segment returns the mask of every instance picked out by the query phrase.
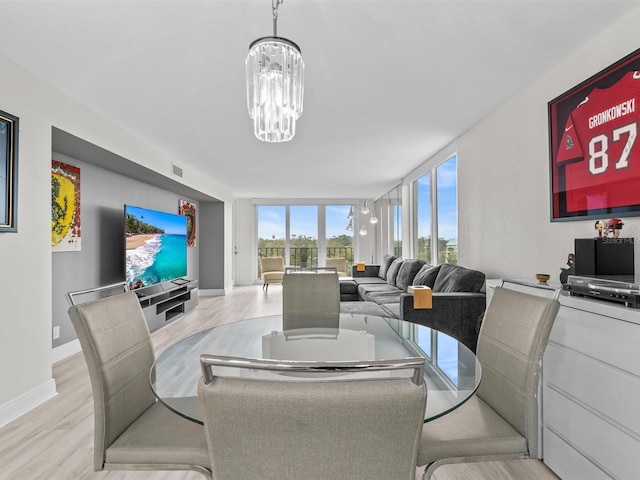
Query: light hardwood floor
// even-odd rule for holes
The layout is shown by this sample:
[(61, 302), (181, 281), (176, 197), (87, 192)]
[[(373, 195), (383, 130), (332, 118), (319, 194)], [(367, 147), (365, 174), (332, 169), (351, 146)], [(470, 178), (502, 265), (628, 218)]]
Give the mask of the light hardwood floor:
[[(58, 395), (39, 407), (0, 429), (0, 480), (96, 480), (101, 479), (140, 480), (144, 479), (163, 480), (202, 480), (202, 476), (193, 472), (93, 472), (93, 408), (90, 382), (82, 353), (78, 353), (54, 365), (53, 374), (57, 385)], [(179, 339), (204, 329), (242, 319), (281, 313), (282, 298), (280, 285), (272, 285), (266, 295), (259, 286), (237, 287), (228, 295), (221, 297), (202, 297), (195, 310), (152, 334), (156, 353), (161, 352)], [(540, 461), (528, 460), (511, 462), (492, 462), (443, 466), (434, 473), (433, 480), (521, 479), (538, 480), (558, 478)], [(323, 480), (310, 473), (308, 479), (313, 480)]]

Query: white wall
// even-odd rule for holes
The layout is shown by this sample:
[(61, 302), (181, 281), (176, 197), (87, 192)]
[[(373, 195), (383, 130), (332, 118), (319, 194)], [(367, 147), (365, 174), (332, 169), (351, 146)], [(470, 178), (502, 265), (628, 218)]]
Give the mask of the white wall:
[[(574, 251), (573, 238), (586, 238), (595, 236), (594, 221), (551, 222), (549, 204), (549, 170), (547, 102), (640, 47), (640, 8), (610, 28), (533, 83), (457, 140), (459, 187), (459, 264), (486, 272), (488, 279), (505, 276), (533, 279), (534, 273), (550, 273), (557, 282), (561, 267), (566, 267), (567, 254)], [(637, 238), (640, 233), (640, 217), (624, 217), (623, 236)], [(636, 247), (636, 271), (640, 271), (638, 247)]]
[[(171, 157), (140, 141), (122, 129), (62, 94), (5, 58), (0, 57), (0, 109), (20, 118), (18, 212), (18, 233), (0, 233), (0, 306), (0, 386), (0, 425), (4, 424), (55, 394), (51, 363), (52, 353), (52, 266), (50, 240), (50, 176), (52, 149), (51, 130), (54, 126), (137, 163), (171, 177)], [(231, 193), (204, 176), (185, 167), (182, 181), (193, 188), (225, 202), (225, 227), (231, 224)], [(225, 233), (225, 287), (231, 287), (231, 227)]]
[(12, 416), (54, 394), (55, 388), (51, 374), (51, 292), (50, 199), (51, 123), (44, 114), (52, 104), (42, 85), (35, 79), (19, 71), (15, 66), (0, 59), (0, 109), (19, 117), (18, 200), (17, 233), (0, 233), (0, 360), (0, 426)]

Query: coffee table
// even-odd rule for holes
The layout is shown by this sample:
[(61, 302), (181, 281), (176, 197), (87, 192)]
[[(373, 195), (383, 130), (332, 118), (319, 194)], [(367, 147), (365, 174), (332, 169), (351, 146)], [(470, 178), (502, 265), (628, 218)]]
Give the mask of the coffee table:
[[(354, 361), (380, 360), (420, 356), (426, 358), (425, 378), (428, 394), (425, 422), (435, 419), (453, 410), (462, 404), (476, 391), (481, 379), (481, 366), (473, 352), (456, 339), (428, 327), (392, 318), (354, 314), (342, 314), (330, 326), (317, 325), (295, 330), (283, 330), (282, 315), (255, 318), (223, 325), (197, 333), (174, 344), (159, 355), (151, 371), (151, 386), (157, 398), (173, 411), (195, 422), (202, 423), (202, 414), (197, 396), (197, 384), (201, 376), (200, 354), (212, 354), (239, 357), (313, 361), (347, 360)], [(239, 376), (247, 373), (222, 368), (216, 374)], [(308, 378), (298, 376), (286, 378), (292, 381), (312, 381)], [(262, 376), (275, 374), (256, 370), (251, 375)], [(369, 372), (348, 375), (376, 375)]]

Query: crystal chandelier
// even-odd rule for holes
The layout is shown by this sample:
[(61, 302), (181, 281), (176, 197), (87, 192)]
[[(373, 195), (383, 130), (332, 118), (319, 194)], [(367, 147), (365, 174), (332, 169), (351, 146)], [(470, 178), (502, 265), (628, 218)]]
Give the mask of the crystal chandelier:
[(245, 61), (247, 86), (247, 101), (249, 113), (254, 122), (254, 133), (258, 139), (268, 142), (283, 142), (291, 140), (295, 134), (295, 125), (303, 110), (303, 92), (304, 64), (299, 47), (293, 42), (285, 38), (277, 36), (278, 7), (284, 0), (272, 0), (273, 24), (273, 36), (259, 38), (250, 44), (248, 56)]

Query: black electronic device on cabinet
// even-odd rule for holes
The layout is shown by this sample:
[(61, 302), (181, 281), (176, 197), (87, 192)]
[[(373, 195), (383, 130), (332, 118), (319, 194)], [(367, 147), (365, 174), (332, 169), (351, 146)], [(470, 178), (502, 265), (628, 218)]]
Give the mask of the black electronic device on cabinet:
[(585, 239), (575, 239), (575, 275), (582, 276), (634, 276), (634, 238), (587, 238)]

